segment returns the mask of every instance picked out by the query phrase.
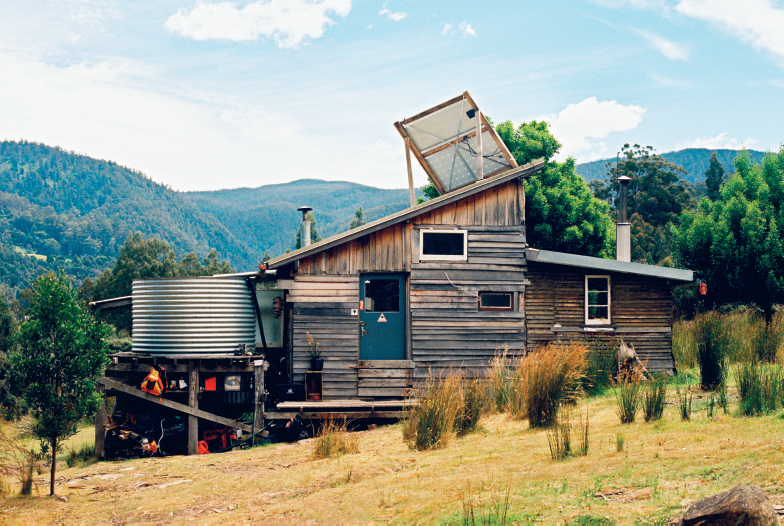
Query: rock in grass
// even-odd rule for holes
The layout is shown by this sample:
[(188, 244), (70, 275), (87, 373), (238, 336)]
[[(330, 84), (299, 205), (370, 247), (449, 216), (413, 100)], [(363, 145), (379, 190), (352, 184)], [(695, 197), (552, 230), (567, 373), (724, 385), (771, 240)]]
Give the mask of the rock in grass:
[(693, 503), (688, 509), (679, 524), (690, 525), (773, 525), (778, 524), (775, 511), (764, 490), (759, 486), (737, 486), (729, 490), (706, 498)]

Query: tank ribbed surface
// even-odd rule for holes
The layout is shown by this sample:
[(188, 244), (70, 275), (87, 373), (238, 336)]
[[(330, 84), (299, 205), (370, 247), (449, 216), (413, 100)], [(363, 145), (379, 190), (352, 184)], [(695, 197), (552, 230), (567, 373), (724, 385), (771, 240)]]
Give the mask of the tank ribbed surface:
[(133, 352), (157, 355), (233, 354), (239, 344), (255, 345), (255, 312), (244, 278), (172, 278), (136, 280), (132, 284), (133, 307)]

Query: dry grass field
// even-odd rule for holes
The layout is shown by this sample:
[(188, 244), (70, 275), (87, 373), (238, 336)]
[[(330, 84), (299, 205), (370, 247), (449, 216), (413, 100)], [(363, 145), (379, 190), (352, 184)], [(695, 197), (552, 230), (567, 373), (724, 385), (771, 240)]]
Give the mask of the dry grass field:
[[(482, 420), (479, 432), (452, 440), (446, 449), (424, 452), (410, 450), (402, 439), (400, 424), (357, 433), (359, 453), (315, 460), (313, 439), (294, 444), (281, 444), (213, 455), (143, 459), (98, 463), (82, 468), (58, 468), (57, 498), (47, 498), (48, 473), (36, 476), (33, 497), (16, 497), (12, 486), (0, 501), (0, 515), (4, 523), (154, 523), (193, 521), (204, 523), (403, 522), (450, 523), (503, 521), (555, 523), (664, 522), (680, 516), (691, 501), (743, 484), (761, 484), (775, 504), (784, 504), (784, 416), (781, 411), (763, 417), (741, 418), (731, 414), (707, 418), (705, 394), (695, 393), (693, 420), (681, 422), (674, 390), (671, 386), (663, 422), (619, 424), (613, 392), (581, 402), (575, 410), (590, 413), (590, 448), (587, 456), (551, 461), (545, 430), (530, 430), (527, 423), (496, 414)], [(90, 440), (89, 428), (75, 438), (76, 442)], [(623, 436), (624, 450), (617, 451), (618, 435)]]

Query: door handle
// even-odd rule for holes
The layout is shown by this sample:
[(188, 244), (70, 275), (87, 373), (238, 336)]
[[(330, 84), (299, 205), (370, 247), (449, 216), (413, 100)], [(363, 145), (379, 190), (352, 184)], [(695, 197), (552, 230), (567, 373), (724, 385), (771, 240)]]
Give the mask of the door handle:
[(359, 323), (360, 327), (360, 336), (366, 336), (367, 334), (367, 332), (365, 328), (365, 323), (364, 321), (360, 321)]

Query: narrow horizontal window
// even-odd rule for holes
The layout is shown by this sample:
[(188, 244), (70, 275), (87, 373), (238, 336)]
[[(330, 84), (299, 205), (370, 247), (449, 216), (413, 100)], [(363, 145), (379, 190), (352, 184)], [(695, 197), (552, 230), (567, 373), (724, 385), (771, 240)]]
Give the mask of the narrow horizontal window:
[(585, 276), (585, 324), (608, 324), (611, 322), (610, 280), (610, 276)]
[(509, 292), (505, 292), (501, 293), (497, 292), (479, 292), (479, 311), (513, 311), (513, 293)]
[(421, 249), (420, 260), (446, 260), (463, 261), (467, 260), (467, 231), (463, 230), (420, 230), (420, 245)]

